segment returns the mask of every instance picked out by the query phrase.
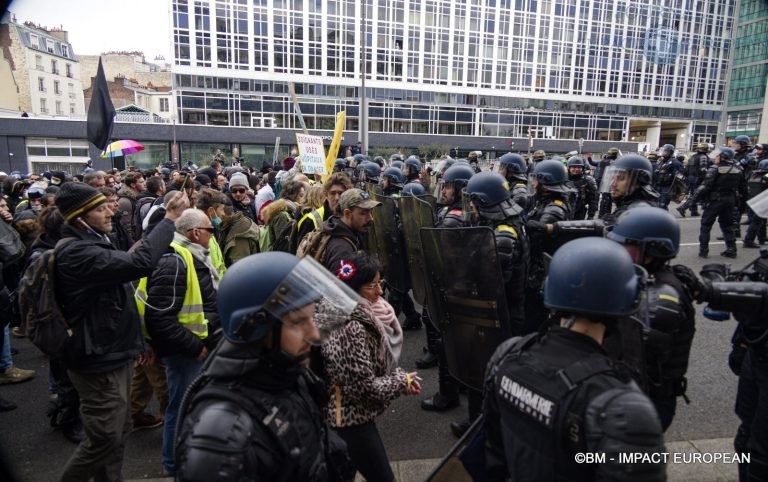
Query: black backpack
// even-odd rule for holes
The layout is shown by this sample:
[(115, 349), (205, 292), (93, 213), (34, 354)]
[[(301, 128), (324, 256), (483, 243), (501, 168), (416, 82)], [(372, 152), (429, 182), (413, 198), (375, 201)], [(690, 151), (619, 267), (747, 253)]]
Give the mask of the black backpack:
[(140, 239), (143, 231), (143, 222), (144, 218), (158, 198), (148, 197), (144, 197), (137, 200), (134, 206), (133, 216), (131, 221), (133, 226), (135, 239)]
[(291, 217), (289, 221), (278, 234), (276, 233), (272, 246), (272, 251), (281, 251), (296, 254), (298, 246), (298, 220), (295, 216), (291, 216), (287, 213), (285, 214)]
[(27, 336), (33, 344), (46, 354), (52, 357), (59, 355), (67, 339), (72, 336), (72, 330), (63, 313), (56, 297), (55, 286), (55, 255), (65, 244), (77, 238), (69, 237), (58, 241), (55, 248), (46, 250), (29, 264), (20, 280), (18, 288), (18, 296), (19, 310), (22, 320), (22, 326), (26, 327)]

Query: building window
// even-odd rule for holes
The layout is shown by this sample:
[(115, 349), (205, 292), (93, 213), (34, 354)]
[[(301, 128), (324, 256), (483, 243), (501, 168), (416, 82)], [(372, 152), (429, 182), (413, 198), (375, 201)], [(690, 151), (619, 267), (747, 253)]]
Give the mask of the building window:
[(67, 57), (69, 57), (68, 45), (62, 44), (61, 45), (61, 50), (62, 56)]
[(56, 60), (51, 60), (51, 73), (54, 74), (59, 74), (59, 72), (57, 62)]
[(44, 70), (43, 64), (42, 57), (41, 55), (35, 55), (36, 67), (37, 70)]
[(40, 112), (44, 114), (48, 112), (46, 99), (42, 98), (41, 100), (40, 98)]
[(66, 65), (65, 63), (66, 75), (69, 78), (73, 78), (72, 65), (68, 63)]
[(39, 39), (38, 35), (30, 34), (30, 41), (31, 47), (36, 49), (40, 49)]
[(54, 53), (54, 41), (50, 39), (45, 39), (46, 48), (49, 53)]
[(54, 80), (54, 93), (58, 95), (62, 94), (61, 93), (60, 87), (60, 83), (58, 80)]
[(160, 111), (163, 112), (169, 112), (169, 99), (165, 98), (161, 98), (160, 101)]
[(62, 102), (60, 101), (56, 101), (55, 103), (56, 109), (56, 113), (57, 115), (61, 115), (63, 114), (62, 107)]
[(74, 103), (70, 103), (70, 114), (73, 115), (75, 114), (75, 105)]
[(38, 87), (40, 92), (46, 92), (44, 77), (39, 77), (38, 80)]

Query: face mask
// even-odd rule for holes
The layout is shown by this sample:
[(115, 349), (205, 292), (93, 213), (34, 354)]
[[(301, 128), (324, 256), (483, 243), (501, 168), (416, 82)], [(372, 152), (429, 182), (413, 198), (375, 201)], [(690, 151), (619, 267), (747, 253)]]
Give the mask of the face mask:
[(222, 220), (219, 216), (211, 218), (211, 223), (214, 228), (217, 228), (222, 222)]

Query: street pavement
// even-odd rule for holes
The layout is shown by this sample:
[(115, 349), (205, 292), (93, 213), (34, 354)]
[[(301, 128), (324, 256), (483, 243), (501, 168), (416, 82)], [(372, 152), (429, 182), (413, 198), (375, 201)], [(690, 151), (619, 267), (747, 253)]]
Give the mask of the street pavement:
[[(733, 412), (737, 380), (728, 368), (727, 361), (734, 322), (714, 322), (701, 317), (702, 306), (698, 306), (697, 328), (688, 375), (688, 394), (690, 405), (678, 398), (677, 416), (665, 437), (669, 451), (732, 451), (731, 441), (739, 423)], [(20, 481), (42, 482), (55, 480), (74, 449), (60, 434), (49, 427), (45, 412), (47, 401), (47, 361), (26, 339), (12, 339), (12, 345), (20, 350), (14, 361), (19, 367), (39, 370), (36, 379), (21, 384), (0, 386), (0, 396), (19, 404), (17, 410), (0, 414), (0, 461), (11, 466)], [(419, 371), (424, 380), (422, 396), (402, 397), (393, 402), (377, 423), (399, 481), (422, 480), (456, 441), (450, 432), (449, 422), (466, 417), (466, 399), (462, 398), (462, 407), (443, 413), (424, 412), (419, 407), (420, 400), (433, 394), (437, 388), (437, 369)], [(129, 437), (125, 455), (124, 474), (127, 479), (150, 479), (162, 476), (160, 460), (161, 429), (137, 431)], [(702, 260), (697, 257), (699, 218), (681, 218), (682, 246), (676, 263), (685, 264), (697, 273), (703, 264), (726, 262), (739, 269), (758, 255), (758, 250), (739, 248), (738, 258), (734, 261), (717, 255), (725, 246), (715, 241), (719, 228), (713, 227), (710, 259)], [(735, 465), (719, 464), (672, 465), (669, 470), (671, 480), (735, 480)], [(415, 362), (422, 354), (425, 332), (421, 331), (407, 332), (400, 365), (407, 370), (415, 369)]]

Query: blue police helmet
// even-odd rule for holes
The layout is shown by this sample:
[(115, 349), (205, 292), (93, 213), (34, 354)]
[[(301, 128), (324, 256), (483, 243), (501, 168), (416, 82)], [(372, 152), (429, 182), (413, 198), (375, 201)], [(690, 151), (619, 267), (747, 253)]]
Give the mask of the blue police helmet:
[(412, 155), (408, 157), (405, 161), (405, 165), (406, 167), (414, 169), (416, 172), (420, 172), (422, 168), (422, 164), (418, 157)]
[(512, 173), (519, 174), (525, 174), (527, 171), (527, 166), (525, 161), (523, 157), (518, 154), (512, 153), (506, 153), (499, 158), (499, 163), (500, 167), (506, 167), (507, 171)]
[(768, 171), (768, 159), (764, 159), (760, 161), (757, 166), (757, 169), (761, 171)]
[(475, 172), (468, 164), (454, 164), (446, 170), (442, 177), (442, 181), (445, 183), (453, 183), (455, 187), (463, 188), (475, 173)]
[(586, 167), (586, 163), (582, 157), (577, 155), (570, 157), (567, 162), (567, 166), (568, 168), (573, 167), (580, 167), (584, 168)]
[(386, 177), (390, 182), (396, 186), (402, 187), (406, 180), (404, 175), (402, 171), (396, 167), (390, 167), (381, 172), (381, 177)]
[(467, 183), (466, 192), (472, 202), (479, 208), (491, 207), (501, 203), (511, 197), (509, 184), (504, 177), (497, 173), (489, 171), (483, 171), (472, 176)]
[(734, 159), (735, 155), (735, 151), (731, 148), (726, 147), (722, 147), (718, 155), (723, 159), (730, 161)]
[(390, 167), (396, 168), (402, 171), (405, 164), (404, 163), (402, 160), (395, 160), (391, 162)]
[[(293, 310), (301, 308), (322, 297), (321, 293), (311, 288), (302, 293), (292, 293), (292, 297), (287, 299), (279, 310), (268, 309), (267, 305), (270, 301), (273, 294), (290, 275), (300, 262), (299, 258), (291, 254), (283, 252), (265, 252), (246, 257), (233, 264), (228, 270), (219, 285), (217, 302), (222, 328), (226, 339), (236, 343), (249, 343), (259, 341), (265, 336), (280, 317)], [(267, 316), (269, 311), (274, 317)]]
[(403, 195), (414, 196), (423, 196), (427, 194), (425, 189), (421, 183), (417, 182), (411, 182), (404, 185), (402, 192)]
[(379, 165), (371, 161), (365, 161), (359, 166), (361, 170), (365, 173), (366, 180), (374, 182), (378, 182), (381, 173), (381, 169)]
[(570, 241), (557, 250), (552, 258), (544, 285), (544, 304), (547, 308), (568, 314), (579, 314), (603, 317), (617, 317), (631, 315), (637, 310), (640, 296), (641, 284), (633, 262), (623, 247), (605, 238), (588, 237)]
[(631, 209), (622, 214), (613, 226), (606, 227), (606, 238), (622, 244), (633, 244), (640, 247), (640, 257), (649, 256), (659, 259), (670, 259), (675, 257), (679, 251), (680, 239), (680, 227), (674, 216), (665, 209), (647, 206)]
[(546, 186), (551, 186), (561, 184), (568, 181), (568, 176), (567, 171), (562, 162), (555, 160), (544, 160), (536, 164), (533, 171), (533, 175), (537, 180), (537, 181)]

